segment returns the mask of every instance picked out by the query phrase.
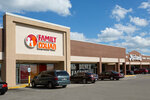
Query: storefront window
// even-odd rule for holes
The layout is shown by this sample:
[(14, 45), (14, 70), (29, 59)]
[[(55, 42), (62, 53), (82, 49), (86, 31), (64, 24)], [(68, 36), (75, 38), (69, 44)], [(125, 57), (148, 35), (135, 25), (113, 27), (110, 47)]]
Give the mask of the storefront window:
[(31, 74), (31, 79), (35, 78), (33, 77), (35, 76), (39, 75), (37, 74), (39, 73), (37, 64), (30, 64), (31, 71), (30, 76)]
[(29, 77), (28, 68), (30, 67), (29, 64), (20, 64), (20, 77), (21, 75), (20, 79), (21, 78), (20, 82), (23, 83), (27, 83), (28, 81), (28, 75)]
[(31, 74), (30, 72), (31, 80), (35, 77), (33, 76), (37, 76), (40, 72), (48, 70), (53, 70), (54, 68), (54, 64), (16, 64), (16, 83), (18, 84), (23, 83), (27, 83), (28, 81), (29, 71), (28, 73), (28, 68), (31, 68)]
[(54, 64), (47, 64), (47, 70), (52, 71), (50, 70), (54, 70)]
[(71, 64), (71, 75), (73, 75), (77, 73), (78, 72), (88, 72), (97, 73), (97, 64)]

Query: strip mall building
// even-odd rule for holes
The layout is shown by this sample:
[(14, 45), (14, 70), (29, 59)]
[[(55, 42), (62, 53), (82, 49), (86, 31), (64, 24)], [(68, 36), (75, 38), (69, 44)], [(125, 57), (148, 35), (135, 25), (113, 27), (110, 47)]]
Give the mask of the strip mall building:
[(0, 77), (2, 80), (7, 82), (9, 86), (14, 86), (17, 84), (27, 83), (29, 72), (28, 74), (28, 69), (31, 68), (31, 79), (36, 75), (42, 71), (49, 70), (66, 70), (71, 76), (79, 71), (87, 71), (100, 74), (102, 71), (114, 70), (119, 72), (122, 71), (126, 74), (126, 70), (132, 70), (136, 68), (140, 68), (144, 67), (145, 68), (150, 67), (150, 56), (142, 56), (139, 52), (133, 51), (126, 55), (126, 49), (124, 48), (110, 46), (104, 45), (85, 42), (76, 41), (74, 40), (70, 40), (70, 28), (59, 25), (54, 24), (41, 21), (20, 16), (8, 13), (3, 16), (3, 28), (0, 29)]

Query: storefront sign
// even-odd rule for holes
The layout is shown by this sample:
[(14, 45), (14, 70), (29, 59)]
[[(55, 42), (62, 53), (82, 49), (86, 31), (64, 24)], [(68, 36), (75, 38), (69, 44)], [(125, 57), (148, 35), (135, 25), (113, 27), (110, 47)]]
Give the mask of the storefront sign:
[(28, 68), (28, 72), (30, 73), (31, 72), (31, 68)]
[(142, 57), (140, 56), (138, 56), (130, 54), (129, 60), (132, 61), (142, 61)]
[(29, 35), (25, 38), (25, 40), (26, 46), (30, 48), (35, 48), (33, 47), (37, 46), (37, 49), (48, 50), (54, 50), (55, 52), (56, 48), (56, 37), (49, 36), (45, 35), (38, 35), (36, 36), (32, 34), (31, 34)]

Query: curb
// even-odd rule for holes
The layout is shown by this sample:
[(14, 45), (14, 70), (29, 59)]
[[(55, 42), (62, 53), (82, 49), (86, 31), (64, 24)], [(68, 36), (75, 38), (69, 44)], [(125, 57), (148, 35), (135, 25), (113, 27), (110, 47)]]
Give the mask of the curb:
[(136, 77), (136, 75), (125, 75), (125, 79), (127, 77)]
[(23, 88), (28, 87), (28, 85), (26, 84), (21, 85), (12, 87), (8, 87), (8, 89), (12, 89)]

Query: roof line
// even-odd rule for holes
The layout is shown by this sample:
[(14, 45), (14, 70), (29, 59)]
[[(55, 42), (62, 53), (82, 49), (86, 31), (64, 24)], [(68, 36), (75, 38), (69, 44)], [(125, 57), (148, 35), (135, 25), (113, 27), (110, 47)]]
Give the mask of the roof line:
[(23, 16), (10, 13), (6, 12), (4, 13), (7, 15), (8, 15), (12, 16), (26, 19), (39, 22), (42, 23), (53, 25), (66, 28), (70, 29), (70, 27), (65, 26), (52, 23), (44, 21), (43, 21), (36, 19), (31, 18)]
[(88, 43), (100, 45), (112, 47), (121, 48), (126, 50), (126, 48), (122, 47), (114, 46), (105, 44), (95, 43), (87, 41), (83, 41), (70, 39), (71, 40), (79, 42)]

